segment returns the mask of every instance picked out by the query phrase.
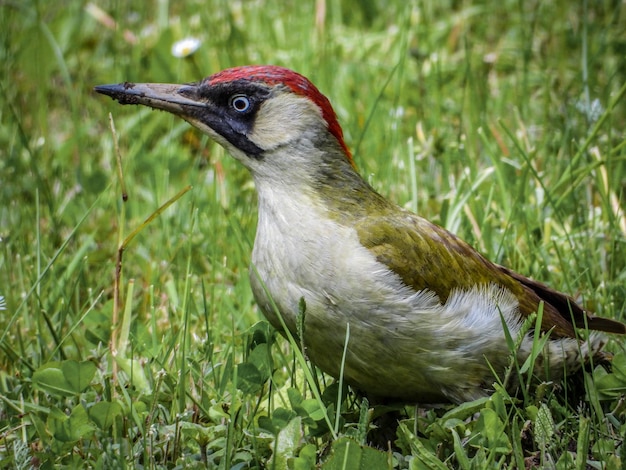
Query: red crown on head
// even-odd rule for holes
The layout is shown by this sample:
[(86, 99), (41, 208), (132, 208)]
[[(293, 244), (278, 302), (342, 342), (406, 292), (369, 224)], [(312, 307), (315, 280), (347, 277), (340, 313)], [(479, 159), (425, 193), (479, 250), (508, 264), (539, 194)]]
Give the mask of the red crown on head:
[(337, 138), (349, 161), (353, 164), (351, 153), (344, 141), (342, 129), (330, 102), (317, 88), (314, 84), (302, 75), (287, 68), (271, 65), (251, 65), (226, 69), (210, 76), (206, 79), (210, 85), (221, 83), (230, 82), (242, 79), (262, 82), (271, 85), (283, 85), (289, 88), (296, 94), (307, 97), (319, 107), (330, 132)]

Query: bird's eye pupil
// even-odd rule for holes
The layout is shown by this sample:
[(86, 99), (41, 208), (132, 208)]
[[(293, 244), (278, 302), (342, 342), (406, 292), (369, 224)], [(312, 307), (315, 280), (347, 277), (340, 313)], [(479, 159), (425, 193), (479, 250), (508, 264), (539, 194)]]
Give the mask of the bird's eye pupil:
[(231, 99), (231, 105), (236, 111), (240, 112), (244, 112), (248, 110), (251, 106), (250, 101), (248, 97), (244, 95), (234, 95)]

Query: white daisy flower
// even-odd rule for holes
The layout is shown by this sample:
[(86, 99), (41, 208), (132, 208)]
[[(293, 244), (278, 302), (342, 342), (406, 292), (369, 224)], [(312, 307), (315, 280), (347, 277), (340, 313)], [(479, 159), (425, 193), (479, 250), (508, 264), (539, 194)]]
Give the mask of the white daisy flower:
[(174, 43), (171, 50), (172, 55), (178, 58), (184, 58), (189, 56), (195, 52), (200, 46), (201, 42), (199, 39), (190, 37), (181, 40)]
[(0, 310), (6, 310), (6, 302), (4, 296), (0, 296)]

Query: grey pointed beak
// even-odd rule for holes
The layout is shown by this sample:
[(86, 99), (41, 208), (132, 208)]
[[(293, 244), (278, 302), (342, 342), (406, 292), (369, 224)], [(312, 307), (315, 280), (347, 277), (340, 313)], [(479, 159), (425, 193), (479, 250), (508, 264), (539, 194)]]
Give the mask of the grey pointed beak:
[(103, 85), (95, 86), (93, 91), (109, 96), (123, 105), (128, 104), (144, 105), (149, 107), (166, 111), (179, 115), (187, 115), (191, 109), (203, 108), (207, 107), (206, 102), (200, 100), (198, 96), (198, 84), (188, 84), (184, 85), (176, 84), (144, 83), (126, 83)]

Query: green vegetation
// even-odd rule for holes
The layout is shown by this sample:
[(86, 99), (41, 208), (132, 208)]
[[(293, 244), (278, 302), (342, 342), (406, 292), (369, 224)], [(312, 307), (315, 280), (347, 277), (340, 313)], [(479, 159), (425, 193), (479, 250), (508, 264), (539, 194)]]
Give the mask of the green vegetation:
[[(307, 75), (332, 100), (360, 170), (381, 193), (459, 234), (493, 260), (573, 294), (600, 315), (626, 319), (626, 218), (623, 211), (626, 182), (626, 11), (623, 1), (516, 1), (444, 2), (367, 0), (301, 2), (211, 0), (176, 2), (104, 2), (19, 0), (0, 3), (0, 366), (0, 468), (183, 468), (414, 468), (620, 468), (626, 461), (621, 441), (626, 434), (626, 354), (623, 338), (611, 338), (607, 347), (616, 353), (611, 374), (598, 367), (577, 384), (544, 384), (513, 399), (499, 387), (490, 400), (426, 410), (406, 406), (389, 450), (365, 446), (373, 417), (382, 411), (302, 362), (294, 347), (269, 327), (255, 307), (246, 275), (256, 222), (254, 189), (248, 174), (217, 145), (169, 114), (118, 105), (90, 91), (94, 85), (126, 81), (188, 82), (233, 65), (267, 62), (287, 66)], [(202, 39), (200, 49), (185, 59), (171, 55), (172, 43), (190, 35)], [(119, 246), (124, 246), (118, 289), (115, 276)], [(118, 171), (116, 138), (122, 165)]]

